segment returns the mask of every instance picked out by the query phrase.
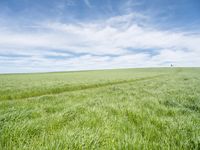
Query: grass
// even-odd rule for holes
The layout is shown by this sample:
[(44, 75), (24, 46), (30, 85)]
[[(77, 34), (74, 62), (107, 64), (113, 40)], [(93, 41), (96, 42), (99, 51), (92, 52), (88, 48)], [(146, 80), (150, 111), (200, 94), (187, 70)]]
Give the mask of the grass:
[(200, 149), (200, 68), (159, 68), (157, 69), (130, 69), (112, 70), (73, 72), (30, 74), (22, 74), (0, 75), (0, 149), (8, 150), (13, 149), (104, 149)]

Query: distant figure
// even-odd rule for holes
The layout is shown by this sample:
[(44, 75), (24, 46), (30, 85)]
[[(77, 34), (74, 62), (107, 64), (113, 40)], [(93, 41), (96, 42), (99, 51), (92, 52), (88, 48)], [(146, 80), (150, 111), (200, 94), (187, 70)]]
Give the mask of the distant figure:
[(171, 67), (173, 67), (173, 64), (171, 64)]

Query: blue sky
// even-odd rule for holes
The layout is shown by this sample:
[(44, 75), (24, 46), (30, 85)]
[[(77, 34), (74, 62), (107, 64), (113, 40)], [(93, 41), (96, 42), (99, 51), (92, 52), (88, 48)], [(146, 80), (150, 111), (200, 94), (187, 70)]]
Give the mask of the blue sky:
[(200, 0), (0, 0), (0, 73), (27, 72), (63, 71), (74, 70), (104, 69), (115, 68), (153, 67), (164, 67), (169, 66), (172, 62), (175, 66), (196, 67), (200, 66)]

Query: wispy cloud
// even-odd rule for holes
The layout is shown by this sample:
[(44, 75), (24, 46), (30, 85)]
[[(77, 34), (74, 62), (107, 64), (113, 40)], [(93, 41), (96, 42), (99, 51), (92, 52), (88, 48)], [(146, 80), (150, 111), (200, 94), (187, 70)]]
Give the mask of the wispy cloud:
[(90, 8), (92, 7), (90, 0), (84, 0), (85, 4)]

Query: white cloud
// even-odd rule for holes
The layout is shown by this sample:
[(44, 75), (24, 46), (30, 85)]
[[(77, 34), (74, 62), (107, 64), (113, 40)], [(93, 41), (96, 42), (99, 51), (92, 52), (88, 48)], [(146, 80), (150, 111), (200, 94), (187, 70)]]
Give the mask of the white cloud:
[[(0, 57), (0, 63), (11, 64), (10, 67), (15, 64), (24, 68), (24, 66), (29, 67), (31, 71), (36, 71), (44, 69), (51, 70), (48, 66), (54, 66), (55, 70), (53, 68), (52, 71), (65, 70), (94, 69), (125, 67), (136, 67), (159, 66), (166, 66), (170, 61), (180, 66), (200, 66), (199, 58), (200, 58), (200, 34), (191, 34), (184, 32), (164, 31), (140, 26), (136, 23), (138, 18), (149, 19), (139, 14), (130, 14), (122, 16), (118, 16), (104, 20), (90, 23), (65, 24), (58, 22), (47, 22), (38, 24), (37, 28), (34, 29), (34, 32), (29, 30), (24, 31), (20, 31), (7, 27), (7, 30), (0, 30), (0, 55), (6, 53), (11, 55), (16, 54), (25, 54), (31, 56), (26, 58), (16, 59), (10, 59), (6, 60)], [(65, 60), (61, 59), (53, 60), (43, 56), (45, 55), (60, 56), (68, 56), (70, 51), (74, 56)], [(3, 72), (6, 67), (0, 66), (0, 72)], [(85, 55), (75, 55), (80, 53), (85, 53)], [(34, 68), (34, 66), (39, 66), (41, 69)], [(118, 55), (112, 58), (110, 55)], [(59, 52), (55, 50), (62, 50), (62, 53)], [(143, 49), (150, 49), (144, 52)], [(132, 48), (132, 51), (126, 48)]]
[(90, 0), (84, 0), (85, 3), (90, 9), (92, 6), (90, 2)]

